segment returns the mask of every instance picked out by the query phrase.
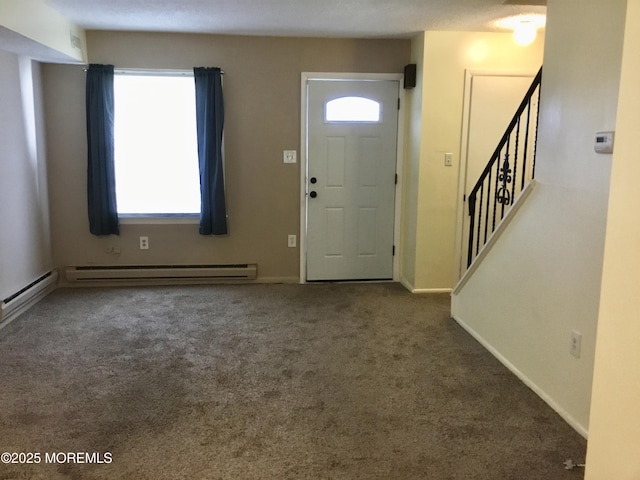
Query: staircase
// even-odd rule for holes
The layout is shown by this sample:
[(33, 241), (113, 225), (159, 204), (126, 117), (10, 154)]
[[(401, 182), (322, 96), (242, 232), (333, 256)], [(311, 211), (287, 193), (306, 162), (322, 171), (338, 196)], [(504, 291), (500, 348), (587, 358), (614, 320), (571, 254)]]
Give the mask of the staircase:
[(469, 213), (469, 223), (467, 257), (467, 268), (469, 268), (487, 243), (502, 221), (512, 208), (516, 199), (522, 194), (534, 178), (537, 134), (538, 110), (542, 72), (542, 67), (537, 74), (480, 177), (468, 197)]

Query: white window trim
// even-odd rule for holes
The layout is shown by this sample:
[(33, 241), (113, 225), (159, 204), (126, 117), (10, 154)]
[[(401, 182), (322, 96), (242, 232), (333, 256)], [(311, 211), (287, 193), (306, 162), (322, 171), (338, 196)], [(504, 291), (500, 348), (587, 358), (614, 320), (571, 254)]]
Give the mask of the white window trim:
[(201, 218), (196, 214), (190, 214), (160, 215), (162, 214), (154, 215), (148, 215), (144, 214), (136, 215), (128, 214), (118, 215), (119, 224), (124, 225), (151, 225), (155, 224), (160, 225), (187, 224), (199, 224)]
[(141, 69), (123, 68), (114, 69), (114, 75), (123, 75), (150, 76), (193, 76), (194, 74), (193, 70), (183, 69)]

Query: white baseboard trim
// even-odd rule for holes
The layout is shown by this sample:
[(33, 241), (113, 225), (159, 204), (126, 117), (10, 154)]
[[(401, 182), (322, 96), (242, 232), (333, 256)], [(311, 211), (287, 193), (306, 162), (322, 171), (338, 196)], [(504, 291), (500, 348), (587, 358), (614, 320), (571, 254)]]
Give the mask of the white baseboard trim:
[(454, 315), (453, 319), (468, 333), (495, 357), (499, 361), (516, 376), (528, 387), (532, 390), (557, 413), (575, 430), (586, 439), (588, 439), (588, 430), (581, 424), (577, 421), (551, 397), (499, 352), (472, 328), (461, 319)]
[(292, 277), (294, 276), (288, 277), (262, 277), (258, 276), (258, 277), (254, 283), (258, 283), (271, 284), (275, 283), (286, 284), (300, 284), (301, 282), (298, 276)]
[(414, 294), (426, 294), (449, 293), (453, 292), (451, 288), (415, 288), (415, 286), (404, 277), (401, 277), (399, 281), (407, 290)]
[(452, 290), (451, 288), (414, 288), (411, 293), (418, 294), (438, 294), (445, 293), (449, 294), (453, 291)]

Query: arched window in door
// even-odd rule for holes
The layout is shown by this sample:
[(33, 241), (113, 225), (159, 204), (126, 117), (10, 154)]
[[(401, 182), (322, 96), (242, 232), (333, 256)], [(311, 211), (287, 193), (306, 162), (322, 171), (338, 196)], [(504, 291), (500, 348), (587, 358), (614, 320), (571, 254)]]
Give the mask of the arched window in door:
[(352, 96), (347, 96), (334, 99), (326, 103), (325, 110), (325, 122), (347, 122), (370, 123), (379, 123), (381, 116), (381, 104), (374, 100), (368, 98)]

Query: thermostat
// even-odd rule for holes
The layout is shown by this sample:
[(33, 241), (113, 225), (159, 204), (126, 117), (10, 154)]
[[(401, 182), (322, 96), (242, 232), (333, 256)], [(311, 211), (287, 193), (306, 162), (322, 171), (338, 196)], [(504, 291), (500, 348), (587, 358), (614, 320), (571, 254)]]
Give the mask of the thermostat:
[(609, 154), (613, 153), (614, 133), (613, 131), (608, 131), (604, 132), (597, 132), (595, 136), (594, 149), (596, 153), (603, 154)]

